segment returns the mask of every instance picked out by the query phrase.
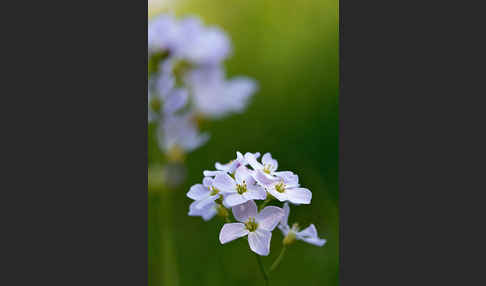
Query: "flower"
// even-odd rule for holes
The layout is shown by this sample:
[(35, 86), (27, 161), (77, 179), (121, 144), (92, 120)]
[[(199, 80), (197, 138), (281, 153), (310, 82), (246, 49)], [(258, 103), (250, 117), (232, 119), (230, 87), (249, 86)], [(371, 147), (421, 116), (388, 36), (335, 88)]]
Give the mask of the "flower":
[(224, 72), (220, 66), (212, 68), (199, 68), (192, 71), (187, 75), (186, 82), (190, 88), (194, 101), (194, 107), (199, 113), (212, 118), (220, 118), (230, 113), (238, 113), (243, 111), (248, 104), (250, 98), (257, 90), (257, 85), (255, 81), (249, 78), (240, 76), (229, 80), (225, 79)]
[(234, 179), (225, 173), (220, 173), (216, 175), (213, 184), (214, 188), (215, 187), (223, 193), (224, 199), (223, 203), (227, 207), (232, 207), (246, 202), (252, 200), (262, 200), (266, 198), (266, 192), (256, 181), (253, 177), (253, 175), (249, 169), (244, 166), (240, 166), (235, 170)]
[[(222, 173), (226, 173), (230, 175), (234, 175), (234, 173), (238, 167), (243, 166), (247, 166), (248, 164), (245, 159), (241, 152), (237, 151), (237, 158), (225, 164), (220, 164), (222, 163), (216, 162), (215, 165), (216, 171), (211, 171), (207, 170), (203, 171), (204, 176), (209, 177), (213, 177), (217, 175)], [(259, 151), (256, 153), (253, 154), (258, 158), (260, 155)]]
[(220, 232), (219, 238), (221, 243), (224, 244), (241, 237), (248, 235), (248, 242), (251, 250), (260, 255), (265, 256), (269, 254), (270, 248), (270, 242), (272, 234), (272, 230), (276, 227), (279, 222), (284, 215), (284, 212), (281, 208), (273, 206), (268, 206), (258, 213), (256, 203), (250, 200), (245, 203), (233, 207), (232, 210), (234, 216), (238, 223), (228, 223), (224, 224)]
[(260, 182), (265, 182), (265, 187), (268, 193), (280, 201), (288, 201), (295, 204), (310, 204), (312, 197), (312, 192), (305, 188), (301, 188), (298, 180), (298, 176), (289, 171), (284, 172), (279, 172), (278, 177), (270, 178), (262, 172), (257, 172), (255, 178)]
[(203, 184), (197, 184), (192, 186), (186, 196), (194, 200), (195, 200), (194, 205), (195, 209), (202, 209), (208, 205), (214, 203), (221, 195), (219, 191), (213, 185), (214, 179), (207, 177), (203, 179)]
[(327, 240), (319, 238), (317, 232), (316, 227), (312, 224), (304, 230), (300, 231), (299, 230), (298, 224), (294, 224), (291, 229), (288, 224), (288, 220), (290, 209), (288, 203), (285, 203), (283, 208), (284, 214), (278, 226), (278, 227), (282, 232), (285, 237), (284, 240), (284, 244), (288, 244), (292, 243), (295, 239), (304, 241), (311, 244), (318, 246), (323, 246)]
[(192, 113), (188, 113), (183, 115), (169, 114), (164, 117), (159, 128), (159, 145), (162, 150), (169, 152), (174, 150), (174, 148), (185, 152), (189, 152), (197, 148), (203, 144), (209, 139), (209, 135), (205, 133), (201, 134), (196, 127), (192, 119)]

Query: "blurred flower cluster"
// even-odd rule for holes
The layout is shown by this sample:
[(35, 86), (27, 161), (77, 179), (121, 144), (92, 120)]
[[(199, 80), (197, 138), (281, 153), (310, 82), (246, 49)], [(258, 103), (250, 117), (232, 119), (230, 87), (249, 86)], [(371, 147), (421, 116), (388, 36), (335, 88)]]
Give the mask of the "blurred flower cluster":
[[(269, 254), (272, 232), (277, 226), (282, 232), (284, 237), (283, 242), (284, 247), (291, 244), (297, 239), (318, 246), (323, 246), (327, 240), (319, 238), (316, 229), (313, 224), (301, 231), (298, 224), (288, 225), (288, 219), (290, 210), (289, 203), (296, 205), (311, 203), (312, 192), (306, 188), (300, 187), (298, 175), (290, 171), (278, 171), (278, 162), (268, 153), (264, 154), (259, 162), (260, 153), (249, 153), (243, 154), (237, 151), (237, 158), (226, 164), (215, 163), (216, 170), (203, 172), (204, 178), (201, 184), (193, 185), (186, 195), (195, 201), (189, 207), (189, 216), (200, 216), (206, 221), (218, 214), (226, 220), (220, 232), (219, 239), (222, 244), (226, 243), (241, 237), (247, 236), (250, 249), (259, 255), (265, 256)], [(283, 202), (283, 207), (266, 205), (273, 201)], [(231, 220), (230, 209), (235, 221)]]
[(231, 53), (231, 43), (225, 32), (216, 27), (204, 26), (199, 19), (191, 17), (178, 19), (169, 14), (163, 14), (149, 21), (148, 28), (149, 82), (148, 91), (148, 120), (157, 124), (158, 142), (161, 150), (167, 154), (169, 158), (177, 159), (205, 143), (209, 138), (209, 134), (200, 132), (199, 123), (204, 119), (214, 119), (221, 118), (229, 114), (241, 112), (246, 108), (250, 98), (257, 90), (257, 85), (255, 81), (243, 76), (227, 79), (224, 68), (223, 63)]

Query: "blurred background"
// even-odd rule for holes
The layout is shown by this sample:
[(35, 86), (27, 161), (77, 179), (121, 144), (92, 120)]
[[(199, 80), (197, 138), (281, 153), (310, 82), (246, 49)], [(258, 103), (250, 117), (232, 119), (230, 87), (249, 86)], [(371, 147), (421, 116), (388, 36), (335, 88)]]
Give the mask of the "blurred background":
[[(149, 0), (149, 18), (159, 13), (169, 11), (178, 16), (198, 15), (206, 25), (215, 25), (224, 29), (232, 40), (233, 54), (225, 63), (228, 77), (243, 75), (251, 77), (258, 81), (259, 89), (245, 113), (219, 120), (204, 122), (202, 129), (212, 134), (209, 142), (186, 157), (186, 178), (181, 186), (168, 188), (157, 182), (157, 167), (164, 159), (156, 145), (153, 127), (149, 126), (149, 200), (148, 204), (149, 240), (149, 285), (246, 285), (265, 285), (255, 257), (249, 249), (247, 240), (241, 239), (222, 246), (217, 238), (224, 221), (217, 216), (207, 223), (199, 217), (189, 217), (187, 213), (191, 200), (185, 196), (191, 185), (202, 182), (202, 170), (212, 170), (216, 161), (224, 163), (236, 157), (236, 151), (270, 153), (279, 161), (279, 170), (291, 170), (298, 174), (302, 185), (313, 192), (312, 204), (292, 207), (289, 222), (298, 222), (302, 228), (311, 223), (316, 225), (320, 237), (327, 239), (326, 246), (318, 247), (299, 241), (289, 247), (279, 268), (270, 274), (271, 285), (339, 285), (338, 143), (339, 56), (338, 52), (339, 16), (338, 0), (272, 0), (197, 0), (175, 1)], [(268, 269), (281, 250), (282, 234), (276, 229), (273, 233), (270, 255), (262, 259)]]

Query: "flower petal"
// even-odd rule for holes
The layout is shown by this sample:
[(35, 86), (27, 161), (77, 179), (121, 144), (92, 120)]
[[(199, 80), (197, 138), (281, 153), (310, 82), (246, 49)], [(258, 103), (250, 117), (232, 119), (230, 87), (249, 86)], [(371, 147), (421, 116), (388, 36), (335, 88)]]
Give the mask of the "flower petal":
[(288, 200), (288, 197), (286, 193), (285, 192), (283, 193), (278, 192), (274, 187), (269, 187), (268, 189), (267, 187), (267, 192), (277, 199), (282, 202), (284, 202)]
[(228, 175), (224, 173), (219, 173), (215, 178), (213, 184), (213, 186), (219, 190), (224, 193), (232, 193), (236, 192), (236, 184), (234, 180)]
[(203, 180), (203, 185), (207, 187), (213, 186), (212, 185), (212, 184), (214, 180), (213, 178), (209, 177), (205, 177)]
[(202, 209), (206, 207), (207, 205), (214, 204), (214, 202), (219, 196), (219, 194), (216, 195), (210, 196), (209, 196), (201, 200), (196, 201), (195, 208), (198, 209)]
[(207, 197), (209, 194), (209, 189), (203, 185), (201, 184), (197, 184), (192, 186), (191, 187), (188, 193), (187, 192), (187, 197), (188, 197), (194, 200), (200, 200)]
[(224, 244), (231, 241), (244, 236), (248, 234), (249, 232), (245, 227), (245, 225), (241, 223), (226, 223), (222, 228), (220, 232), (219, 239), (222, 244)]
[(248, 201), (245, 197), (237, 193), (233, 193), (235, 194), (230, 194), (226, 196), (223, 202), (226, 207), (232, 207), (237, 205), (242, 204)]
[(203, 220), (207, 221), (214, 217), (216, 215), (217, 211), (214, 206), (215, 205), (208, 205), (204, 208), (203, 209), (199, 209), (195, 208), (197, 201), (194, 201), (190, 206), (188, 215), (191, 216), (200, 216), (204, 219)]
[(267, 174), (261, 170), (257, 170), (255, 173), (255, 179), (261, 184), (265, 186), (267, 186), (279, 181), (283, 180), (281, 179)]
[(312, 195), (311, 191), (305, 188), (289, 188), (291, 189), (286, 189), (285, 192), (289, 201), (295, 204), (310, 204), (312, 196)]
[(258, 153), (252, 154), (254, 153), (252, 153), (247, 152), (244, 156), (246, 161), (247, 161), (254, 170), (258, 170), (263, 169), (263, 165), (257, 161), (257, 157), (258, 158), (255, 154), (260, 154)]
[(289, 206), (290, 205), (286, 202), (283, 207), (284, 215), (281, 220), (280, 223), (281, 224), (288, 227), (288, 219), (290, 210)]
[(280, 172), (274, 172), (274, 175), (282, 179), (286, 186), (290, 187), (291, 188), (295, 187), (299, 187), (299, 180), (298, 175), (297, 175), (290, 171), (282, 171)]
[(318, 246), (323, 246), (326, 242), (326, 240), (318, 237), (317, 231), (314, 225), (312, 223), (310, 226), (296, 234), (297, 238), (308, 243)]
[(235, 219), (241, 222), (247, 222), (249, 217), (256, 217), (257, 215), (257, 207), (255, 202), (251, 200), (245, 203), (237, 205), (232, 208), (233, 216), (234, 214)]
[(270, 153), (265, 153), (262, 158), (262, 162), (264, 166), (269, 166), (269, 170), (272, 171), (272, 172), (277, 170), (278, 166), (278, 164), (277, 160), (273, 159)]
[(267, 194), (265, 190), (262, 187), (255, 185), (251, 186), (249, 186), (247, 192), (244, 193), (243, 196), (247, 200), (262, 200), (266, 199)]
[(258, 228), (261, 228), (265, 230), (272, 231), (277, 225), (280, 221), (284, 215), (284, 210), (278, 207), (274, 206), (266, 206), (255, 218), (258, 223)]
[(237, 168), (235, 172), (235, 177), (236, 183), (241, 184), (245, 183), (248, 184), (253, 184), (255, 181), (250, 170), (246, 167), (245, 166), (241, 166)]
[(205, 177), (214, 177), (220, 174), (224, 174), (226, 172), (222, 171), (218, 170), (219, 171), (212, 171), (206, 170), (202, 172)]
[(260, 255), (265, 256), (269, 254), (270, 250), (270, 242), (272, 234), (270, 231), (265, 230), (261, 229), (257, 229), (257, 230), (248, 234), (248, 239), (249, 245), (251, 250)]

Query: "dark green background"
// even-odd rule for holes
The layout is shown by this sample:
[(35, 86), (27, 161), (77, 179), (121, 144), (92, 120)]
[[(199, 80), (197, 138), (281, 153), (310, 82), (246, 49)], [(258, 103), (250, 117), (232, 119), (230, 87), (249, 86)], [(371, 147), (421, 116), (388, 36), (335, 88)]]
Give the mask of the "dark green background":
[[(310, 223), (315, 223), (320, 236), (329, 241), (321, 248), (298, 241), (289, 248), (279, 268), (271, 274), (271, 285), (338, 285), (339, 258), (338, 173), (338, 105), (339, 83), (338, 26), (338, 0), (278, 1), (246, 0), (242, 1), (200, 0), (187, 2), (173, 9), (176, 15), (198, 15), (206, 23), (222, 27), (230, 35), (234, 48), (233, 56), (226, 62), (228, 75), (247, 75), (259, 81), (260, 90), (253, 98), (246, 112), (203, 124), (205, 129), (211, 133), (211, 139), (207, 144), (187, 156), (187, 178), (181, 187), (159, 189), (153, 181), (149, 181), (149, 285), (264, 285), (254, 254), (250, 251), (246, 240), (241, 239), (223, 246), (219, 244), (218, 235), (223, 222), (218, 216), (206, 223), (199, 217), (187, 217), (190, 200), (185, 195), (190, 186), (201, 181), (203, 169), (214, 169), (214, 161), (225, 162), (235, 158), (235, 152), (270, 152), (279, 162), (279, 170), (292, 170), (299, 175), (301, 184), (313, 192), (312, 204), (291, 208), (290, 223), (298, 221), (304, 228)], [(262, 258), (267, 269), (280, 252), (282, 236), (279, 230), (274, 230), (270, 255)], [(151, 128), (149, 134), (149, 166), (162, 162), (163, 158), (154, 146)]]

